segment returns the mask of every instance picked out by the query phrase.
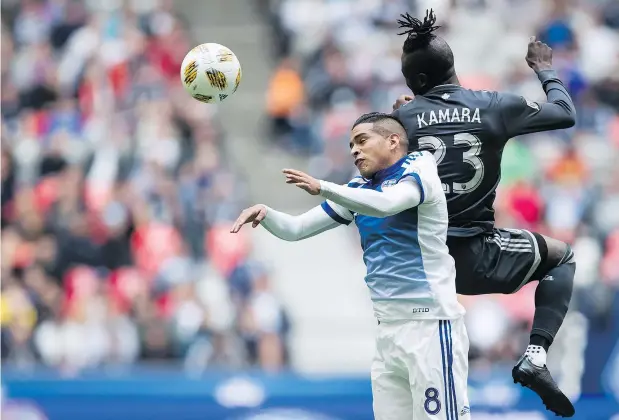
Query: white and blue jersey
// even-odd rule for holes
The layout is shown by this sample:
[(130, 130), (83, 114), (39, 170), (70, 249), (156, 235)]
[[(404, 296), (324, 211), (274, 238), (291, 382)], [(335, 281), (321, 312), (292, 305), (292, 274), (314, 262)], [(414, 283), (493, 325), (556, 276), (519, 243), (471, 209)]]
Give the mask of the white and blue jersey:
[(356, 177), (347, 184), (351, 188), (370, 189), (381, 192), (393, 185), (403, 182), (416, 182), (421, 190), (421, 200), (418, 206), (384, 218), (372, 217), (355, 213), (329, 200), (323, 202), (322, 207), (331, 218), (342, 224), (348, 224), (354, 220), (359, 230), (364, 261), (367, 269), (366, 282), (369, 288), (376, 317), (381, 320), (424, 319), (454, 319), (464, 315), (464, 310), (457, 300), (455, 286), (455, 265), (446, 245), (448, 218), (446, 200), (438, 174), (435, 160), (431, 152), (415, 152), (406, 156), (392, 166), (378, 172), (370, 179)]

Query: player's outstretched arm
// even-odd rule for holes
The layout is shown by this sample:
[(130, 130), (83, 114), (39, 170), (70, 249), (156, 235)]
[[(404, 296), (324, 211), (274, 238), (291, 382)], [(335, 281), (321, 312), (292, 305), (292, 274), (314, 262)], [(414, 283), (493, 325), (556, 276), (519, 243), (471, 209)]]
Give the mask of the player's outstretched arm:
[(403, 211), (419, 205), (422, 201), (422, 193), (419, 185), (409, 178), (403, 180), (383, 191), (353, 188), (342, 186), (321, 180), (321, 190), (320, 195), (352, 211), (363, 215), (375, 217), (386, 217), (397, 214)]
[(339, 185), (325, 181), (316, 179), (300, 171), (291, 169), (283, 169), (288, 184), (293, 184), (313, 195), (320, 195), (333, 202), (353, 212), (374, 217), (387, 217), (416, 206), (423, 202), (423, 193), (419, 184), (412, 180), (412, 177), (407, 177), (384, 191), (378, 191), (354, 188)]
[(251, 223), (253, 228), (262, 225), (265, 229), (278, 238), (288, 241), (297, 241), (305, 239), (334, 228), (341, 225), (335, 221), (319, 206), (313, 208), (307, 212), (297, 216), (292, 215), (274, 210), (265, 205), (257, 204), (244, 210), (237, 219), (229, 232), (235, 233), (239, 232), (243, 225)]
[(531, 37), (528, 48), (526, 59), (527, 63), (537, 74), (547, 97), (547, 103), (537, 103), (528, 101), (519, 96), (511, 94), (500, 94), (498, 98), (501, 113), (507, 133), (507, 137), (512, 137), (529, 133), (569, 128), (575, 125), (576, 119), (576, 111), (572, 99), (556, 73), (552, 68), (552, 49), (547, 45)]

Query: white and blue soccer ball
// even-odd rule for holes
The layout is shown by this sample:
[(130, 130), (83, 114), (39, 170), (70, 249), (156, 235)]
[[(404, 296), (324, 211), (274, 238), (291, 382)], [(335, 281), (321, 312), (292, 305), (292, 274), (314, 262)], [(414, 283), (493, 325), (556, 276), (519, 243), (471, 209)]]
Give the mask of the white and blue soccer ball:
[(222, 45), (214, 43), (206, 43), (197, 46), (187, 53), (181, 65), (180, 74), (181, 81), (185, 89), (193, 98), (206, 103), (216, 103), (221, 102), (236, 92), (241, 81), (242, 73), (240, 62), (234, 53), (228, 48)]

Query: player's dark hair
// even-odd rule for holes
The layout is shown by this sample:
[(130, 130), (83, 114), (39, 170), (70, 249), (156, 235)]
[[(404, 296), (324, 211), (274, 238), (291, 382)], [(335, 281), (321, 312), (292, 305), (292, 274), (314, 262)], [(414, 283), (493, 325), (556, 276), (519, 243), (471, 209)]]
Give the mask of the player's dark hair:
[(423, 22), (419, 19), (415, 18), (408, 13), (400, 15), (402, 19), (398, 19), (399, 28), (408, 28), (397, 35), (406, 35), (407, 37), (403, 46), (403, 52), (408, 53), (425, 47), (437, 36), (433, 33), (441, 26), (435, 26), (436, 20), (436, 16), (432, 8), (426, 11), (426, 15)]
[(385, 120), (392, 120), (396, 122), (400, 125), (403, 125), (398, 119), (393, 116), (389, 114), (378, 112), (371, 112), (362, 115), (355, 121), (352, 127), (353, 128), (360, 124), (369, 123), (373, 124), (380, 121)]
[(378, 112), (372, 112), (361, 115), (353, 124), (352, 128), (356, 127), (357, 125), (369, 123), (373, 125), (372, 130), (386, 138), (392, 134), (398, 134), (406, 144), (409, 144), (407, 133), (405, 127), (399, 119), (390, 114)]
[(446, 83), (455, 76), (453, 52), (447, 43), (434, 32), (441, 27), (436, 25), (436, 17), (435, 12), (431, 9), (426, 11), (426, 15), (423, 21), (412, 16), (408, 13), (401, 15), (401, 19), (396, 20), (400, 28), (405, 30), (397, 35), (405, 35), (406, 39), (403, 45), (402, 66), (402, 72), (409, 86), (415, 94), (422, 94), (433, 87)]

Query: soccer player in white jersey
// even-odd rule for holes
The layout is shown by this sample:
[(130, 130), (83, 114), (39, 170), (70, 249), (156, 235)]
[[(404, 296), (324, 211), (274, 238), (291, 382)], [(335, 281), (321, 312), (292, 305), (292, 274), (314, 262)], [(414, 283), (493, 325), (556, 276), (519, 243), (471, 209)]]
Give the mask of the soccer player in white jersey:
[(353, 125), (350, 142), (351, 154), (360, 174), (344, 186), (316, 179), (300, 171), (285, 169), (286, 183), (295, 185), (313, 195), (320, 195), (326, 199), (322, 204), (298, 216), (289, 215), (260, 204), (244, 210), (230, 231), (236, 234), (244, 224), (261, 225), (272, 234), (287, 241), (296, 241), (308, 238), (354, 220), (359, 231), (367, 273), (366, 279), (378, 324), (375, 356), (371, 370), (375, 419), (380, 420), (419, 420), (424, 419), (465, 420), (470, 418), (467, 391), (468, 361), (468, 339), (463, 318), (464, 310), (457, 300), (455, 288), (455, 265), (446, 245), (448, 218), (446, 200), (432, 154), (424, 151), (407, 154), (408, 142), (404, 127), (393, 117), (379, 112), (361, 116)]

